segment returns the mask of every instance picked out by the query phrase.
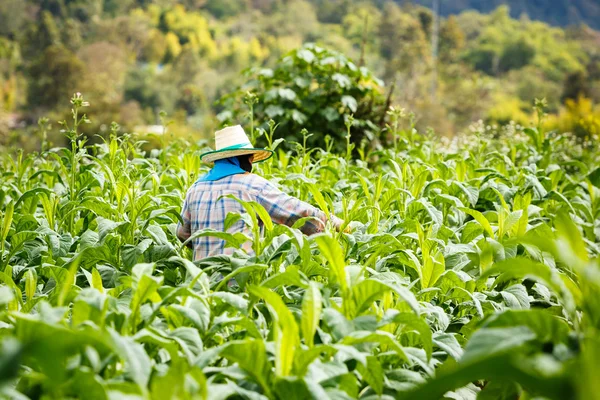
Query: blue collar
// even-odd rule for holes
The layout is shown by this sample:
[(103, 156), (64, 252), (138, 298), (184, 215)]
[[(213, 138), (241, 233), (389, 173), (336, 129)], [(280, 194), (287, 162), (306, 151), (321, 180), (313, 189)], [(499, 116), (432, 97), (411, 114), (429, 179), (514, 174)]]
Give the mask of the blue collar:
[(238, 174), (242, 174), (246, 172), (245, 170), (241, 168), (239, 161), (236, 157), (231, 157), (223, 159), (216, 160), (212, 169), (206, 174), (202, 176), (198, 179), (199, 182), (214, 181), (218, 180), (231, 175)]

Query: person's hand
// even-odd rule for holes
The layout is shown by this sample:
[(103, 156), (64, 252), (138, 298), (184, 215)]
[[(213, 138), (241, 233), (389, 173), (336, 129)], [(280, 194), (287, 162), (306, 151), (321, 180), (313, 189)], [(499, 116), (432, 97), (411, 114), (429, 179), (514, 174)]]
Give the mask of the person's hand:
[(362, 226), (364, 226), (363, 224), (357, 221), (349, 221), (344, 229), (343, 233), (351, 233), (355, 231)]

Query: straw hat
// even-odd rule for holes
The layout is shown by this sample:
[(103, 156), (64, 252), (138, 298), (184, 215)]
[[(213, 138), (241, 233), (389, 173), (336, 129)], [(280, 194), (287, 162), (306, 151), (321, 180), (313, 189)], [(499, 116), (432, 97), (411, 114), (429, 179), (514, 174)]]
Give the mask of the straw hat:
[(272, 157), (273, 151), (261, 148), (254, 148), (240, 124), (232, 127), (227, 127), (219, 131), (215, 132), (215, 146), (216, 150), (204, 153), (200, 156), (201, 160), (207, 163), (211, 163), (217, 160), (236, 156), (252, 154), (254, 155), (253, 163), (260, 162)]

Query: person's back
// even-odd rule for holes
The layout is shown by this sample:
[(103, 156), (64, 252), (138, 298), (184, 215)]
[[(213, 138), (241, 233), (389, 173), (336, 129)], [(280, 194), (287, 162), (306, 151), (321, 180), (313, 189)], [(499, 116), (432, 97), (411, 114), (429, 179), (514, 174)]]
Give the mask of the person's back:
[[(183, 222), (177, 226), (177, 236), (184, 242), (191, 238), (191, 244), (194, 250), (194, 260), (222, 254), (232, 254), (235, 249), (227, 246), (226, 241), (214, 235), (210, 235), (210, 231), (234, 233), (240, 232), (250, 237), (252, 232), (243, 219), (239, 219), (225, 229), (227, 216), (231, 213), (244, 214), (246, 209), (236, 199), (255, 202), (263, 206), (274, 223), (293, 226), (299, 218), (312, 217), (299, 228), (302, 232), (308, 235), (323, 231), (327, 220), (324, 213), (311, 205), (284, 193), (266, 179), (251, 173), (253, 163), (265, 161), (274, 153), (270, 150), (253, 147), (241, 126), (237, 125), (215, 132), (216, 150), (205, 153), (200, 156), (204, 162), (214, 163), (213, 168), (203, 176), (188, 190), (181, 214)], [(332, 222), (338, 230), (344, 222), (332, 215)], [(246, 252), (251, 253), (251, 243), (248, 241), (241, 246)], [(207, 230), (207, 235), (193, 235), (197, 232)]]
[[(266, 179), (251, 173), (240, 173), (231, 175), (212, 181), (198, 181), (188, 190), (182, 212), (183, 224), (178, 227), (178, 235), (180, 239), (185, 240), (198, 231), (208, 229), (225, 232), (225, 220), (229, 213), (246, 213), (243, 207), (236, 199), (226, 196), (230, 195), (244, 201), (253, 201), (263, 206), (269, 214), (273, 222), (291, 226), (299, 219), (305, 217), (313, 217), (312, 221), (308, 221), (299, 229), (306, 234), (313, 234), (324, 230), (326, 218), (323, 212), (308, 204), (284, 193)], [(226, 248), (226, 241), (214, 236), (193, 237), (194, 260), (221, 254), (233, 254), (234, 248)], [(252, 236), (249, 228), (241, 218), (226, 231), (232, 233), (240, 232)], [(251, 242), (246, 242), (242, 247), (246, 252), (251, 253)], [(338, 218), (336, 222), (339, 226)]]

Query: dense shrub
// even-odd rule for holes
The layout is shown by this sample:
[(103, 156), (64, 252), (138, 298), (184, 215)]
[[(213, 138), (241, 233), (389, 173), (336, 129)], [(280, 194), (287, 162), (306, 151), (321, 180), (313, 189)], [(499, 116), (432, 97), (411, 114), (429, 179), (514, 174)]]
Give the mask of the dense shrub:
[[(341, 54), (309, 44), (289, 53), (279, 60), (274, 69), (256, 68), (246, 71), (247, 81), (235, 91), (219, 100), (225, 110), (219, 114), (220, 120), (226, 124), (246, 122), (249, 118), (248, 109), (249, 101), (253, 112), (254, 123), (256, 127), (267, 128), (268, 121), (272, 119), (280, 122), (278, 133), (289, 140), (300, 140), (303, 127), (313, 134), (306, 142), (311, 146), (325, 147), (327, 134), (334, 139), (334, 148), (345, 149), (346, 123), (345, 115), (353, 114), (354, 122), (351, 129), (352, 141), (357, 143), (366, 138), (370, 140), (376, 139), (377, 124), (384, 122), (385, 110), (385, 99), (382, 82), (373, 76), (367, 68), (358, 66)], [(248, 99), (247, 92), (255, 95)]]

